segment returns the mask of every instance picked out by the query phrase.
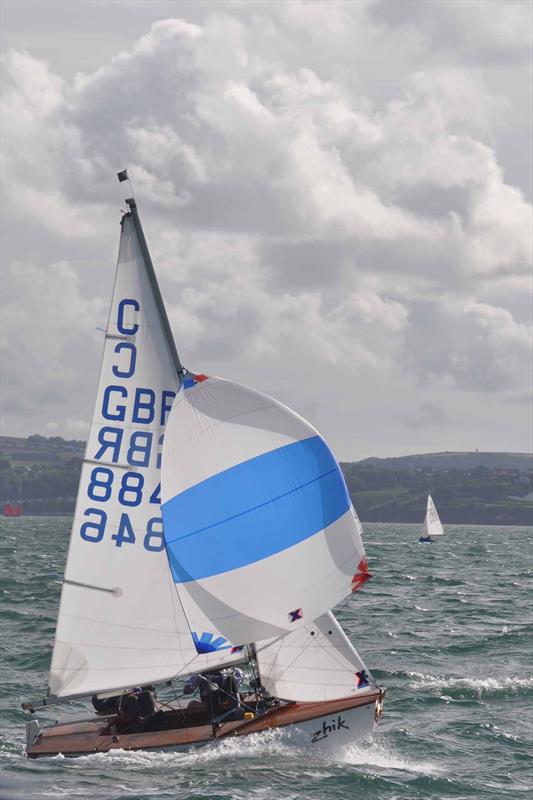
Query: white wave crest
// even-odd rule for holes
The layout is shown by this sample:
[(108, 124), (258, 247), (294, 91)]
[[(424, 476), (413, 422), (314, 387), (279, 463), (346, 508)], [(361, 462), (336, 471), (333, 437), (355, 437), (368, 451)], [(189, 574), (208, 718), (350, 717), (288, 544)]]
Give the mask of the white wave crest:
[(200, 747), (193, 747), (182, 750), (151, 751), (141, 750), (134, 751), (116, 750), (77, 757), (77, 762), (85, 762), (89, 764), (106, 763), (119, 765), (141, 770), (153, 767), (174, 769), (210, 763), (228, 759), (245, 758), (257, 758), (258, 756), (275, 757), (291, 755), (296, 749), (284, 731), (277, 729), (241, 737), (229, 738)]
[(501, 630), (501, 634), (505, 636), (508, 635), (519, 632), (526, 631), (531, 627), (531, 624), (509, 624), (503, 626)]
[(398, 754), (393, 747), (381, 741), (372, 741), (367, 743), (353, 744), (345, 747), (342, 756), (336, 760), (353, 765), (366, 765), (383, 769), (391, 769), (432, 775), (442, 773), (442, 768), (430, 762), (415, 762)]
[[(317, 752), (308, 746), (303, 746), (286, 731), (278, 729), (225, 740), (204, 747), (181, 751), (131, 751), (117, 750), (77, 757), (76, 762), (100, 770), (105, 764), (106, 770), (114, 767), (125, 768), (130, 772), (151, 772), (161, 774), (168, 772), (175, 774), (177, 769), (182, 776), (188, 770), (203, 767), (208, 771), (225, 769), (224, 762), (230, 762), (232, 767), (241, 759), (264, 759), (280, 763), (281, 758), (285, 764), (291, 758), (297, 760), (300, 768), (319, 769), (321, 776), (328, 765), (342, 764), (388, 770), (399, 770), (430, 775), (441, 773), (442, 769), (433, 763), (413, 761), (397, 753), (391, 745), (382, 741), (372, 740), (344, 746), (334, 750)], [(56, 756), (55, 759), (63, 760), (63, 756)]]
[(495, 693), (505, 691), (517, 692), (524, 689), (533, 688), (533, 676), (523, 678), (515, 677), (491, 678), (465, 677), (448, 677), (436, 676), (415, 672), (409, 672), (408, 675), (413, 679), (410, 685), (414, 688), (429, 688), (437, 690), (471, 690), (480, 696), (484, 693)]

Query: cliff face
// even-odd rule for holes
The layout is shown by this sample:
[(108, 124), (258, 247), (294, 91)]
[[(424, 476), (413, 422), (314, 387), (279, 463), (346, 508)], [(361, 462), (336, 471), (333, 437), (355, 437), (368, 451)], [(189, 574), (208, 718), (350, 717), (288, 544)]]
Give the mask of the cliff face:
[[(427, 494), (432, 493), (443, 522), (462, 524), (533, 525), (533, 460), (530, 454), (496, 453), (436, 453), (385, 459), (368, 459), (354, 463), (349, 462), (341, 464), (352, 500), (362, 521), (423, 523)], [(73, 514), (85, 443), (81, 441), (66, 441), (58, 437), (47, 438), (35, 435), (26, 439), (0, 436), (0, 502), (17, 501), (22, 503), (24, 514)]]

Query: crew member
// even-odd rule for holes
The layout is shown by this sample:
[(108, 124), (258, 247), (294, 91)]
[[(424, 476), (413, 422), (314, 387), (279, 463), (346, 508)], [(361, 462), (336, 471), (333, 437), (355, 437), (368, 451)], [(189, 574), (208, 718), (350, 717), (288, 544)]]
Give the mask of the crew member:
[[(213, 720), (221, 715), (228, 716), (230, 712), (238, 708), (240, 703), (239, 687), (243, 684), (244, 674), (240, 668), (227, 668), (222, 670), (214, 670), (201, 674), (194, 674), (190, 676), (183, 690), (185, 695), (193, 694), (198, 688), (200, 695), (200, 700), (203, 707), (208, 709)], [(192, 701), (188, 706), (192, 709), (201, 707), (199, 701)]]

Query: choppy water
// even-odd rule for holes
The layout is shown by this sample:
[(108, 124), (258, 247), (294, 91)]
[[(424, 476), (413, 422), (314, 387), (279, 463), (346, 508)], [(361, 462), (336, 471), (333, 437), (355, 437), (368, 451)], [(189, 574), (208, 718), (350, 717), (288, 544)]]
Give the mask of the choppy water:
[(533, 528), (450, 527), (445, 537), (432, 545), (418, 545), (416, 526), (366, 524), (365, 542), (374, 579), (351, 599), (339, 618), (381, 684), (389, 687), (385, 711), (374, 742), (320, 759), (314, 751), (294, 748), (281, 731), (220, 744), (216, 749), (184, 753), (130, 753), (98, 754), (76, 759), (54, 758), (28, 762), (23, 755), (25, 714), (19, 709), (20, 700), (41, 697), (46, 681), (70, 523), (68, 518), (26, 518), (0, 521), (3, 545), (2, 574), (2, 734), (3, 798), (90, 798), (96, 800), (143, 800), (157, 797), (183, 800), (241, 800), (338, 799), (407, 800), (414, 798), (533, 798)]

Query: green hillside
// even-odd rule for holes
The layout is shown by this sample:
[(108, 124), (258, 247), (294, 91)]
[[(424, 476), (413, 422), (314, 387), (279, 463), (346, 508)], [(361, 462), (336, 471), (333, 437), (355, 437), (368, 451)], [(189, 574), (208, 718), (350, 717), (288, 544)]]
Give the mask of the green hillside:
[(74, 459), (82, 460), (84, 455), (85, 442), (80, 440), (66, 440), (58, 436), (47, 438), (36, 434), (26, 438), (12, 437), (0, 437), (0, 458), (9, 461), (13, 467), (21, 466), (28, 467), (39, 464), (50, 464), (61, 465)]
[(352, 500), (362, 520), (389, 522), (423, 522), (427, 497), (431, 493), (444, 523), (456, 523), (518, 525), (533, 525), (533, 469), (491, 469), (485, 465), (469, 469), (435, 469), (431, 466), (412, 469), (388, 469), (382, 465), (376, 466), (371, 459), (362, 462), (341, 464)]
[[(532, 458), (529, 454), (513, 453), (476, 453), (425, 454), (386, 459), (369, 459), (341, 464), (351, 497), (362, 521), (403, 522), (422, 522), (428, 493), (432, 493), (444, 523), (519, 525), (533, 525), (533, 471)], [(77, 440), (67, 441), (59, 437), (47, 438), (35, 435), (27, 438), (0, 437), (0, 503), (20, 501), (26, 514), (73, 513), (85, 443)]]
[(476, 450), (471, 452), (448, 452), (417, 454), (398, 457), (378, 458), (374, 457), (357, 462), (360, 466), (370, 466), (380, 469), (398, 471), (405, 470), (430, 469), (436, 471), (456, 469), (461, 470), (472, 470), (478, 467), (485, 467), (496, 470), (515, 470), (527, 472), (533, 470), (533, 453), (481, 452)]

